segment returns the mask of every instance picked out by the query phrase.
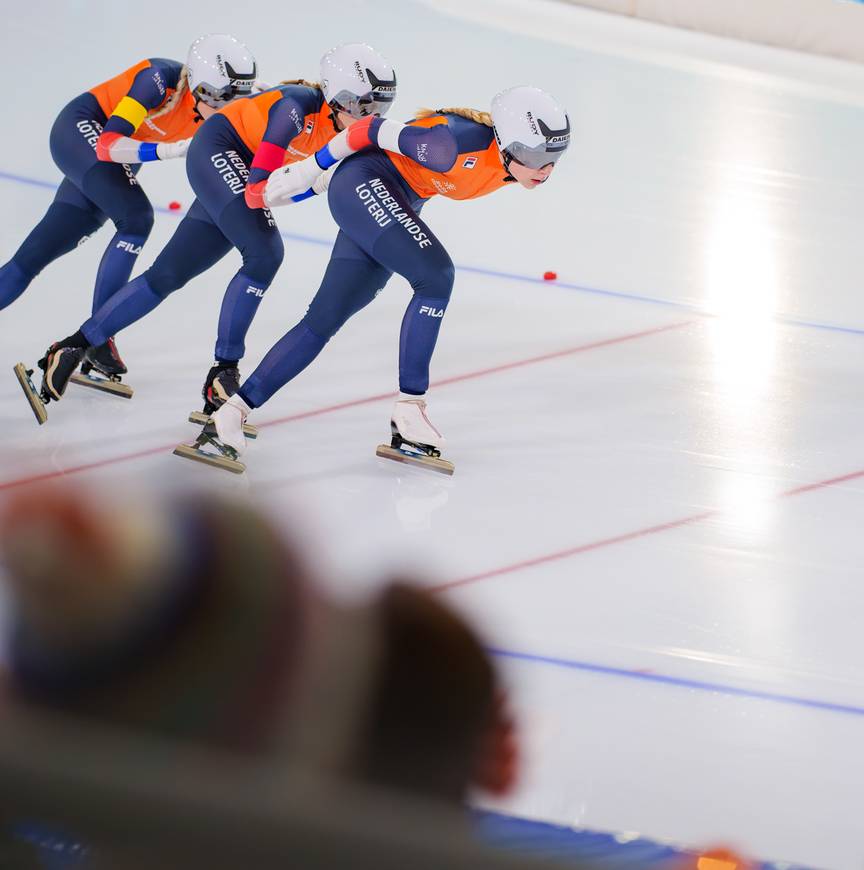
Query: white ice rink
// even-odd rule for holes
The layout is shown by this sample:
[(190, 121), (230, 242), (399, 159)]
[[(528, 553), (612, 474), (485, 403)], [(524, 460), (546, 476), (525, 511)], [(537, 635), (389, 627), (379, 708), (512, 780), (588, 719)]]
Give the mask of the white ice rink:
[[(39, 429), (11, 374), (15, 361), (34, 362), (50, 341), (72, 333), (89, 313), (92, 282), (109, 230), (46, 270), (17, 303), (0, 314), (2, 437), (0, 492), (63, 474), (116, 489), (208, 487), (244, 492), (303, 533), (340, 594), (364, 594), (382, 570), (415, 572), (478, 622), (505, 671), (524, 732), (526, 767), (520, 790), (499, 809), (517, 815), (609, 831), (629, 831), (691, 845), (731, 844), (754, 856), (835, 868), (861, 867), (864, 856), (864, 674), (862, 523), (864, 516), (864, 287), (864, 69), (535, 2), (518, 16), (507, 2), (467, 20), (408, 0), (331, 0), (324, 15), (315, 4), (260, 2), (246, 8), (224, 0), (173, 5), (150, 20), (118, 3), (34, 0), (5, 15), (0, 43), (8, 80), (0, 149), (0, 263), (44, 213), (60, 175), (47, 152), (50, 123), (67, 100), (145, 56), (181, 57), (200, 31), (230, 31), (249, 43), (267, 80), (315, 76), (319, 54), (336, 42), (368, 40), (393, 60), (401, 88), (393, 116), (407, 118), (419, 104), (486, 106), (500, 88), (529, 82), (552, 90), (570, 109), (575, 142), (548, 185), (534, 192), (511, 188), (474, 203), (432, 202), (423, 213), (461, 268), (434, 362), (430, 415), (449, 438), (452, 480), (375, 459), (374, 447), (386, 437), (401, 314), (411, 291), (398, 277), (334, 339), (316, 363), (255, 416), (263, 432), (247, 453), (249, 472), (241, 479), (172, 457), (171, 446), (195, 433), (186, 422), (210, 363), (221, 295), (240, 258), (234, 253), (118, 338), (136, 396), (129, 402), (72, 386)], [(244, 373), (298, 320), (321, 280), (335, 228), (323, 200), (280, 211), (287, 258), (251, 329)], [(191, 200), (182, 165), (145, 166), (140, 178), (156, 207)], [(136, 270), (147, 268), (173, 231), (178, 217), (163, 211)]]

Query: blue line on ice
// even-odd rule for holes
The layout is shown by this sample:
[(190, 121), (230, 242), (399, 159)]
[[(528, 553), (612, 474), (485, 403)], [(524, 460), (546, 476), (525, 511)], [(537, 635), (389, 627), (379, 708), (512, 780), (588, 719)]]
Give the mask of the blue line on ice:
[(526, 653), (490, 648), (488, 652), (496, 657), (552, 666), (585, 672), (695, 690), (753, 699), (857, 716), (864, 716), (864, 707), (838, 703), (761, 690), (742, 688), (728, 685), (609, 666), (583, 661), (562, 659)]
[[(704, 316), (711, 316), (709, 312), (695, 305), (656, 297), (596, 288), (560, 281), (548, 282), (541, 278), (479, 267), (460, 265), (455, 266), (460, 271), (508, 280), (538, 284), (550, 284), (557, 288), (588, 294), (669, 307), (694, 313)], [(796, 319), (777, 314), (775, 320), (786, 325), (858, 335), (864, 335), (864, 328)], [(22, 176), (0, 170), (0, 180), (54, 190), (56, 189), (56, 183)], [(334, 240), (281, 231), (284, 239), (322, 246), (331, 246)], [(154, 206), (155, 211), (174, 216), (182, 215), (181, 212), (171, 211), (165, 207)]]

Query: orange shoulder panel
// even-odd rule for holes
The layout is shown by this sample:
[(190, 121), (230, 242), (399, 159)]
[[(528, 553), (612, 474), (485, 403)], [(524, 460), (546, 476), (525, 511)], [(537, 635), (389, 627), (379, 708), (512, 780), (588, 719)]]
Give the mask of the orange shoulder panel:
[(103, 112), (109, 117), (119, 102), (128, 92), (136, 75), (142, 70), (150, 66), (150, 60), (143, 60), (111, 79), (96, 86), (88, 91), (95, 96)]
[[(138, 141), (157, 142), (174, 142), (193, 137), (200, 127), (200, 123), (197, 119), (194, 99), (191, 93), (187, 88), (178, 102), (169, 112), (153, 119), (150, 116), (159, 112), (158, 108), (148, 115), (131, 138)], [(166, 101), (175, 93), (174, 89), (168, 89)]]
[(272, 105), (282, 97), (280, 90), (272, 90), (251, 97), (247, 97), (236, 100), (219, 112), (229, 121), (249, 150), (254, 154), (260, 145), (267, 126), (269, 112)]

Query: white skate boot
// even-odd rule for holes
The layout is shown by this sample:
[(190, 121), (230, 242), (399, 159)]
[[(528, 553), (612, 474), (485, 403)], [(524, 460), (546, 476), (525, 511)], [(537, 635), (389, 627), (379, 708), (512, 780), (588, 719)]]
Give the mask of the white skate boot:
[(445, 445), (445, 439), (428, 418), (426, 402), (424, 396), (414, 396), (400, 393), (394, 405), (391, 417), (391, 446), (379, 445), (375, 455), (393, 460), (427, 467), (445, 474), (452, 475), (454, 470), (453, 464), (441, 458), (441, 452)]
[(246, 436), (244, 425), (251, 409), (239, 395), (233, 394), (211, 415), (211, 421), (215, 427), (218, 439), (226, 446), (230, 447), (239, 455), (244, 452)]
[(238, 474), (245, 472), (245, 465), (238, 459), (245, 449), (245, 420), (252, 409), (236, 394), (229, 397), (212, 415), (194, 443), (178, 445), (174, 451), (175, 455), (224, 469)]

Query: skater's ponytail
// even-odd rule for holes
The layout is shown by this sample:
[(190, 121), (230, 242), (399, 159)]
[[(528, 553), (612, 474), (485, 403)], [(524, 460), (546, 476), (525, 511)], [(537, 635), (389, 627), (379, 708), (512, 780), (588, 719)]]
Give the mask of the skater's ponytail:
[(177, 85), (175, 90), (162, 107), (147, 115), (147, 120), (153, 120), (169, 113), (176, 107), (182, 98), (184, 93), (188, 88), (188, 70), (185, 64), (181, 70)]
[(436, 110), (425, 108), (420, 108), (415, 115), (415, 119), (420, 120), (437, 115), (446, 114), (453, 114), (490, 127), (493, 126), (492, 118), (490, 113), (474, 109), (461, 107), (450, 107)]
[(301, 78), (302, 79), (284, 80), (279, 82), (279, 86), (294, 85), (300, 85), (314, 89), (321, 90), (321, 86), (320, 83), (306, 80)]

